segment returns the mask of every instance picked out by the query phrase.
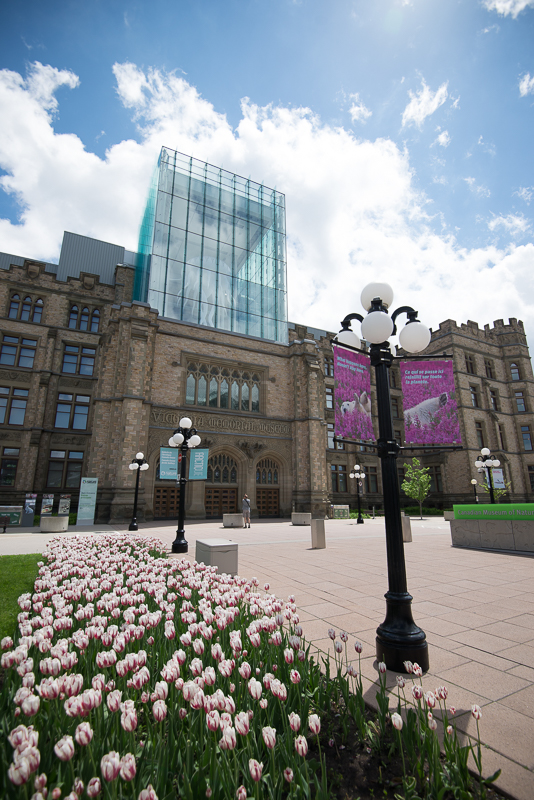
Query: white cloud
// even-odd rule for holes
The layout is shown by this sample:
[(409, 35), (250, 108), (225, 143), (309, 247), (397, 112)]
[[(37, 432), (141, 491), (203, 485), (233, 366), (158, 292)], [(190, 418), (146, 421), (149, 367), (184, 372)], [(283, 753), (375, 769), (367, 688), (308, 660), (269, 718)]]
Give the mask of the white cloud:
[(504, 16), (511, 15), (515, 20), (520, 13), (520, 12), (527, 8), (534, 8), (534, 0), (483, 0), (483, 4), (487, 10), (496, 12)]
[(519, 84), (520, 96), (524, 97), (529, 94), (534, 93), (534, 76), (531, 77), (529, 73), (526, 73), (521, 79)]
[[(362, 140), (340, 127), (330, 127), (306, 108), (260, 107), (245, 98), (242, 103), (242, 117), (236, 129), (183, 78), (155, 70), (144, 72), (132, 64), (116, 66), (119, 98), (137, 119), (138, 139), (112, 144), (101, 159), (89, 151), (75, 134), (56, 134), (53, 127), (54, 91), (63, 85), (76, 86), (76, 76), (35, 66), (33, 82), (7, 70), (0, 72), (0, 167), (7, 172), (2, 184), (21, 203), (20, 223), (0, 219), (0, 250), (46, 260), (57, 257), (64, 229), (137, 249), (138, 229), (154, 164), (163, 144), (279, 189), (287, 196), (288, 261), (290, 318), (320, 328), (338, 330), (341, 317), (358, 310), (361, 287), (371, 280), (386, 280), (394, 286), (397, 305), (409, 304), (421, 311), (421, 318), (434, 327), (449, 317), (461, 322), (471, 318), (483, 323), (512, 316), (524, 319), (534, 343), (534, 244), (462, 248), (450, 234), (437, 235), (431, 227), (426, 213), (427, 199), (416, 190), (408, 152), (387, 139)], [(511, 228), (495, 222), (493, 233), (503, 230), (508, 240)]]
[(349, 109), (349, 112), (351, 116), (352, 122), (366, 121), (372, 114), (372, 113), (363, 103), (360, 99), (358, 93), (349, 95), (349, 99), (353, 102)]
[(513, 237), (522, 236), (530, 230), (531, 226), (529, 220), (525, 218), (522, 214), (510, 214), (506, 216), (494, 216), (488, 223), (488, 227), (491, 231), (495, 231), (498, 228), (503, 228)]
[[(438, 145), (444, 147), (448, 147), (451, 141), (451, 138), (448, 132), (446, 130), (439, 133), (437, 137), (434, 141), (431, 146)], [(440, 130), (439, 128), (436, 130)]]
[(402, 125), (405, 126), (413, 123), (420, 129), (422, 124), (426, 118), (435, 112), (446, 100), (448, 96), (448, 82), (444, 83), (433, 93), (422, 78), (422, 88), (417, 94), (409, 90), (410, 101), (403, 112), (402, 119)]
[(482, 197), (489, 197), (491, 194), (490, 190), (482, 184), (477, 184), (475, 178), (471, 177), (464, 178), (464, 180), (468, 185), (471, 192), (476, 195)]
[(517, 191), (513, 193), (515, 195), (526, 202), (529, 206), (531, 200), (534, 195), (534, 187), (520, 187)]

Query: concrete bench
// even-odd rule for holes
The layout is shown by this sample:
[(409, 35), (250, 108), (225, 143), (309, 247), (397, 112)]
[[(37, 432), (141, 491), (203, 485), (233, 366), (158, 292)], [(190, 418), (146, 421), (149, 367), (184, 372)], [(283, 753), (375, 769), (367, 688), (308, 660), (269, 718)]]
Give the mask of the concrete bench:
[(311, 531), (312, 549), (326, 549), (325, 534), (325, 519), (311, 519)]
[(195, 558), (197, 562), (202, 562), (207, 565), (212, 566), (217, 566), (219, 573), (226, 573), (232, 575), (237, 574), (238, 566), (238, 544), (229, 540), (215, 538), (210, 539), (196, 540), (196, 547)]
[(495, 519), (477, 520), (454, 519), (450, 521), (452, 546), (483, 549), (534, 552), (534, 521), (526, 520), (499, 520)]
[(223, 513), (223, 528), (244, 528), (243, 518), (242, 514), (228, 513)]
[(412, 538), (411, 523), (410, 517), (404, 513), (401, 513), (402, 532), (403, 536), (403, 542), (412, 542)]
[(69, 516), (41, 516), (40, 521), (40, 532), (48, 533), (55, 532), (64, 532), (68, 530)]
[(291, 519), (292, 525), (301, 525), (299, 526), (307, 525), (311, 525), (311, 513), (292, 512)]

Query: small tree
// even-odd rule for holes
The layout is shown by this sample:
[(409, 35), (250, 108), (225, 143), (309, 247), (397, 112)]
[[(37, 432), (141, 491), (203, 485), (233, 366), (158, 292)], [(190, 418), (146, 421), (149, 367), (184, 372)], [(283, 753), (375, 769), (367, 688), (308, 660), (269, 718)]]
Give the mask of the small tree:
[[(496, 502), (498, 503), (500, 502), (500, 498), (505, 496), (509, 493), (511, 486), (511, 482), (505, 482), (506, 489), (498, 489), (493, 486), (493, 491)], [(490, 494), (490, 490), (488, 481), (487, 474), (484, 474), (483, 481), (479, 485), (484, 493)]]
[(413, 465), (404, 464), (407, 468), (405, 478), (401, 486), (402, 489), (408, 497), (415, 500), (419, 503), (420, 511), (420, 517), (422, 520), (422, 503), (429, 493), (431, 480), (428, 467), (420, 467), (420, 463), (417, 458), (413, 458)]

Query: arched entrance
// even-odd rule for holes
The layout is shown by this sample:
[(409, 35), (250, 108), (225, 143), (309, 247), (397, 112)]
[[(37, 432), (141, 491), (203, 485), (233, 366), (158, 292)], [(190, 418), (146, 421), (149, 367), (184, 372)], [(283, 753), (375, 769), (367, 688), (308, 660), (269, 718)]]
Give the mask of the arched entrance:
[(256, 504), (258, 511), (260, 517), (278, 517), (280, 514), (279, 482), (280, 472), (280, 466), (277, 461), (271, 458), (264, 458), (256, 465)]
[(238, 497), (238, 465), (233, 457), (223, 452), (210, 457), (208, 461), (207, 477), (205, 489), (205, 504), (206, 518), (220, 518), (225, 513), (238, 513), (237, 501)]

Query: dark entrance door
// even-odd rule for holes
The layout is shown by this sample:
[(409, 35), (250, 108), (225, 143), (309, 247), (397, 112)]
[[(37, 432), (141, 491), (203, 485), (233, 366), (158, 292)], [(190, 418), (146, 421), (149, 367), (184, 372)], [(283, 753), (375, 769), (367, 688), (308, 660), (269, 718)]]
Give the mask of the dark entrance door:
[(178, 509), (180, 490), (176, 487), (155, 487), (154, 494), (154, 519), (178, 518)]
[(256, 501), (258, 512), (260, 517), (279, 517), (279, 489), (275, 488), (257, 487), (256, 494)]
[(237, 513), (237, 488), (211, 487), (206, 487), (205, 494), (205, 502), (206, 518), (220, 518), (225, 513)]

